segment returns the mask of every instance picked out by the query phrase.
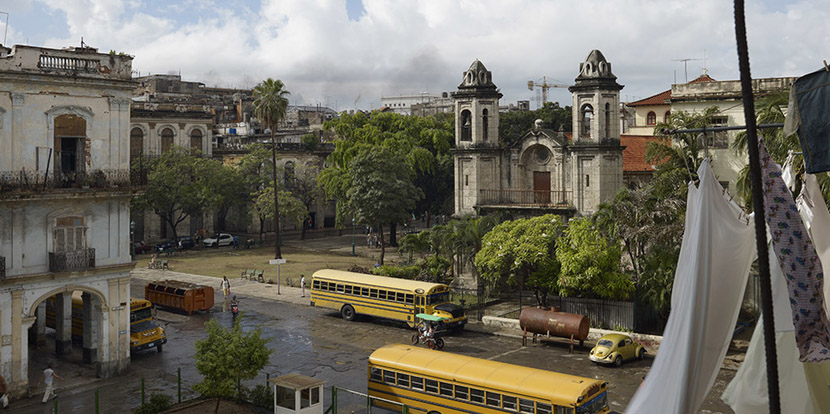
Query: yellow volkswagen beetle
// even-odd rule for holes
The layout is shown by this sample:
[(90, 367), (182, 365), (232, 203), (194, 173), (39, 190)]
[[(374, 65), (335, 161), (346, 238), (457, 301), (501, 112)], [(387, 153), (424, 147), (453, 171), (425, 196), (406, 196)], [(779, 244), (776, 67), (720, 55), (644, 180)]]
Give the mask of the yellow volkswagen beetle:
[(596, 363), (605, 364), (612, 364), (617, 367), (621, 366), (624, 361), (630, 360), (635, 358), (642, 359), (646, 351), (643, 346), (633, 341), (628, 335), (613, 333), (602, 336), (597, 342), (590, 352), (590, 360)]

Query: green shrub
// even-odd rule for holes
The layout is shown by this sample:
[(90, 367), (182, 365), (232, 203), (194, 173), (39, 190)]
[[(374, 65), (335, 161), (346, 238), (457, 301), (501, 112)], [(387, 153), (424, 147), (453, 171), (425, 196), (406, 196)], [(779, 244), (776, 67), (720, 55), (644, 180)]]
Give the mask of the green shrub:
[(373, 274), (411, 280), (416, 278), (420, 272), (420, 266), (415, 265), (413, 266), (400, 266), (385, 265), (374, 268), (372, 271)]
[(274, 401), (274, 396), (272, 388), (261, 384), (248, 391), (247, 397), (248, 401), (253, 404), (260, 407), (267, 408), (272, 408)]
[(150, 395), (149, 400), (136, 409), (135, 414), (154, 414), (159, 413), (168, 409), (172, 406), (172, 399), (168, 396), (162, 394), (154, 393)]

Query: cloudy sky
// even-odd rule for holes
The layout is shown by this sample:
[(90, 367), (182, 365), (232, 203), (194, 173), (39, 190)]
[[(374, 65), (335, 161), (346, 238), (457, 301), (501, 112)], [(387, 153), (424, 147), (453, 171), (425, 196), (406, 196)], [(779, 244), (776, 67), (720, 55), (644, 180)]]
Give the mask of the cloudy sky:
[[(684, 58), (689, 80), (699, 75), (703, 67), (717, 80), (739, 79), (731, 0), (275, 0), (0, 0), (0, 11), (8, 13), (6, 45), (23, 44), (59, 48), (84, 42), (106, 53), (113, 50), (134, 55), (133, 69), (144, 74), (180, 73), (183, 79), (219, 86), (249, 88), (267, 77), (280, 78), (291, 92), (291, 104), (324, 104), (338, 110), (379, 108), (381, 96), (455, 91), (471, 61), (479, 58), (493, 74), (493, 80), (503, 93), (502, 104), (528, 99), (535, 108), (538, 94), (527, 89), (528, 80), (572, 84), (580, 64), (592, 49), (602, 50), (623, 88), (622, 100), (631, 101), (652, 95), (685, 81)], [(830, 55), (830, 0), (746, 0), (752, 77), (797, 76), (816, 70)], [(550, 99), (570, 104), (570, 94), (563, 88), (551, 90)]]

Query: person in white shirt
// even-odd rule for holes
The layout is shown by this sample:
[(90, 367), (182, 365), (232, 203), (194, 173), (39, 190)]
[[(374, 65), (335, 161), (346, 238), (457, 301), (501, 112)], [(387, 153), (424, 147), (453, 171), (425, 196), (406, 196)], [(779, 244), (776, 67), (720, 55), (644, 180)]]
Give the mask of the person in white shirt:
[(45, 383), (46, 388), (43, 396), (42, 403), (46, 403), (52, 395), (56, 398), (58, 394), (54, 393), (53, 382), (53, 378), (56, 378), (60, 380), (65, 380), (57, 374), (55, 372), (52, 368), (52, 364), (53, 363), (49, 362), (46, 369), (43, 371), (42, 376), (37, 385), (39, 386), (42, 382)]

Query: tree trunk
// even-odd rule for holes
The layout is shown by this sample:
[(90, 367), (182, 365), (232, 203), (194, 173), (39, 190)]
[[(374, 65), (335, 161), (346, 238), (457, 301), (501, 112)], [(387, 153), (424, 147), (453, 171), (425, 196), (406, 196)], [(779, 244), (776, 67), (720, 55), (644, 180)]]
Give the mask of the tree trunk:
[(378, 227), (379, 239), (381, 247), (381, 252), (379, 262), (378, 260), (379, 265), (383, 265), (384, 263), (385, 249), (384, 234), (382, 224), (378, 223)]
[(214, 414), (218, 414), (219, 413), (219, 409), (221, 398), (217, 397), (216, 400), (217, 400), (216, 403)]
[(390, 246), (394, 247), (398, 247), (398, 245), (396, 235), (397, 223), (391, 221), (390, 226)]
[(225, 231), (226, 229), (226, 218), (229, 211), (229, 208), (221, 208), (216, 212), (218, 213), (217, 222), (220, 231)]
[(306, 220), (304, 220), (301, 229), (301, 240), (305, 240), (306, 234), (306, 232), (309, 227)]

